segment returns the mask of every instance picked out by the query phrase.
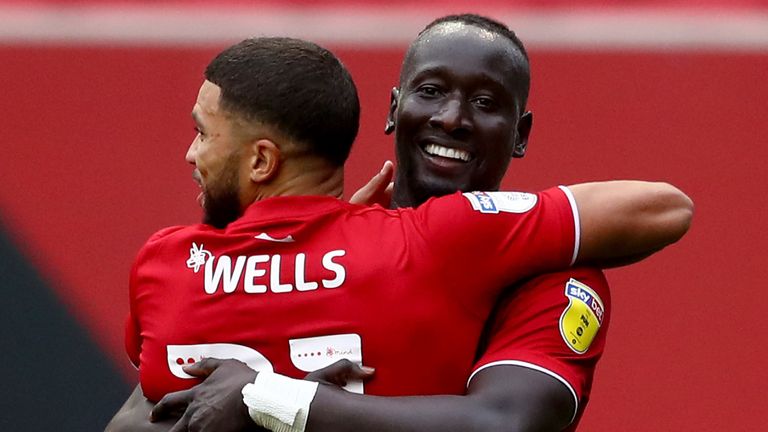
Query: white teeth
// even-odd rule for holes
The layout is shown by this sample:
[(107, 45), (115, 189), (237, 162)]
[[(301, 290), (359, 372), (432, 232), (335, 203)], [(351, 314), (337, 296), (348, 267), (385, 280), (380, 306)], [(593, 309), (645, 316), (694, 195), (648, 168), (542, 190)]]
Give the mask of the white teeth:
[(447, 158), (460, 160), (466, 162), (470, 161), (470, 156), (469, 152), (462, 150), (445, 147), (434, 144), (427, 144), (424, 149), (426, 153)]

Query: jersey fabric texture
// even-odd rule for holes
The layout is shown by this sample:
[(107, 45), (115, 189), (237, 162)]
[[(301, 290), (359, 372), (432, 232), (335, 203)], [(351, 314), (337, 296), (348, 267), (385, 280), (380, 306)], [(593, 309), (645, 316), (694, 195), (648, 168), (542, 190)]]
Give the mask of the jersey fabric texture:
[[(224, 230), (204, 225), (168, 228), (152, 236), (140, 251), (131, 274), (126, 344), (130, 358), (138, 366), (144, 395), (155, 402), (166, 393), (191, 387), (200, 381), (185, 374), (181, 367), (205, 357), (238, 358), (258, 370), (270, 370), (297, 378), (344, 357), (377, 367), (376, 377), (365, 385), (365, 393), (382, 395), (463, 394), (483, 326), (502, 288), (536, 274), (570, 266), (578, 243), (578, 215), (567, 188), (553, 188), (537, 194), (489, 195), (456, 194), (428, 201), (417, 209), (386, 210), (379, 207), (354, 206), (329, 197), (277, 197), (256, 202)], [(429, 365), (429, 373), (414, 365)]]
[(510, 290), (497, 305), (491, 325), (485, 337), (487, 345), (481, 354), (470, 380), (482, 369), (499, 365), (512, 365), (534, 369), (551, 376), (564, 384), (574, 397), (576, 409), (569, 431), (574, 430), (588, 402), (595, 366), (603, 353), (610, 316), (610, 291), (606, 280), (601, 270), (590, 268), (574, 268), (566, 270), (537, 276)]

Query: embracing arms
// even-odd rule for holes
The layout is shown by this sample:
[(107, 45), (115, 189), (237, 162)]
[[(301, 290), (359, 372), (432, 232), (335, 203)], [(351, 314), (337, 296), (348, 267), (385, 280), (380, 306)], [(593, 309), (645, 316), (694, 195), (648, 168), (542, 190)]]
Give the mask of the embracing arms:
[[(402, 432), (496, 431), (557, 431), (569, 425), (575, 408), (573, 397), (564, 385), (546, 374), (527, 368), (505, 365), (484, 369), (475, 376), (464, 396), (449, 396), (380, 397), (350, 393), (333, 384), (323, 383), (319, 385), (310, 409), (306, 428), (307, 432), (333, 431)], [(235, 360), (208, 359), (184, 369), (194, 373), (208, 375), (205, 381), (192, 389), (167, 395), (153, 410), (154, 419), (163, 419), (162, 429), (107, 429), (112, 430), (215, 431), (219, 432), (251, 430), (253, 422), (243, 408), (241, 390), (244, 385), (253, 381), (254, 372), (242, 363)], [(342, 375), (337, 384), (344, 384), (346, 378), (367, 378), (371, 373), (347, 361), (341, 361), (307, 377), (313, 380), (326, 381), (321, 378), (331, 375)], [(187, 409), (173, 428), (167, 426), (172, 413)], [(133, 417), (133, 424), (149, 423), (145, 414), (143, 419)]]
[(336, 431), (397, 432), (500, 431), (558, 431), (567, 426), (571, 420), (574, 409), (574, 399), (564, 385), (548, 375), (531, 369), (509, 365), (501, 365), (482, 370), (472, 379), (466, 395), (421, 396), (407, 397), (378, 397), (353, 394), (328, 385), (321, 385), (310, 410), (307, 431)]
[[(604, 268), (632, 264), (679, 240), (688, 230), (692, 221), (694, 206), (692, 200), (679, 189), (669, 183), (628, 180), (617, 180), (576, 184), (567, 186), (577, 207), (580, 231), (579, 251), (575, 264), (588, 265)], [(392, 192), (392, 163), (387, 161), (380, 172), (352, 196), (349, 202), (366, 205), (378, 204), (389, 208)]]
[(693, 203), (682, 191), (667, 183), (658, 183), (638, 181), (609, 181), (573, 185), (568, 187), (577, 203), (581, 236), (577, 263), (606, 267), (626, 264), (637, 261), (679, 240), (687, 231), (690, 226), (693, 214)]

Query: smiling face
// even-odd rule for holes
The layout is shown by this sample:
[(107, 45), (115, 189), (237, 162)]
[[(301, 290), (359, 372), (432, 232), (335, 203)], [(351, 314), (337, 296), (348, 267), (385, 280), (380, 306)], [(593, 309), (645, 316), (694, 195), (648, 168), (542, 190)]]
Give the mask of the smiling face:
[(497, 189), (512, 157), (523, 156), (530, 126), (530, 115), (521, 117), (525, 98), (519, 78), (522, 55), (508, 38), (471, 25), (449, 22), (429, 29), (415, 44), (404, 62), (399, 93), (394, 90), (390, 119), (395, 124), (396, 154), (398, 161), (395, 200), (400, 205), (417, 205), (430, 197), (461, 191)]
[(202, 191), (198, 199), (204, 211), (203, 222), (222, 229), (241, 214), (241, 186), (242, 144), (234, 132), (233, 120), (227, 112), (221, 109), (219, 102), (221, 88), (206, 80), (201, 87), (192, 114), (197, 134), (186, 154), (186, 160), (195, 166), (193, 177), (199, 184)]

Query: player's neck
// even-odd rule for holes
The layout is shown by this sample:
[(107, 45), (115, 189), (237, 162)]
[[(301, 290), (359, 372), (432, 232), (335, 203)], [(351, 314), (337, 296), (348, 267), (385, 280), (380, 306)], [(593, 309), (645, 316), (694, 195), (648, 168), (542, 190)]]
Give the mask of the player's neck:
[(411, 204), (411, 198), (402, 193), (397, 194), (397, 188), (394, 188), (390, 208), (393, 209), (401, 208), (416, 207), (416, 205)]
[(344, 172), (342, 167), (336, 167), (324, 160), (316, 158), (303, 158), (299, 160), (285, 161), (277, 177), (269, 183), (261, 185), (255, 192), (254, 201), (279, 196), (294, 196), (311, 195), (330, 196), (341, 198), (343, 193)]
[(399, 208), (417, 207), (425, 201), (417, 198), (415, 194), (408, 188), (405, 182), (401, 182), (396, 176), (390, 208), (394, 209)]

